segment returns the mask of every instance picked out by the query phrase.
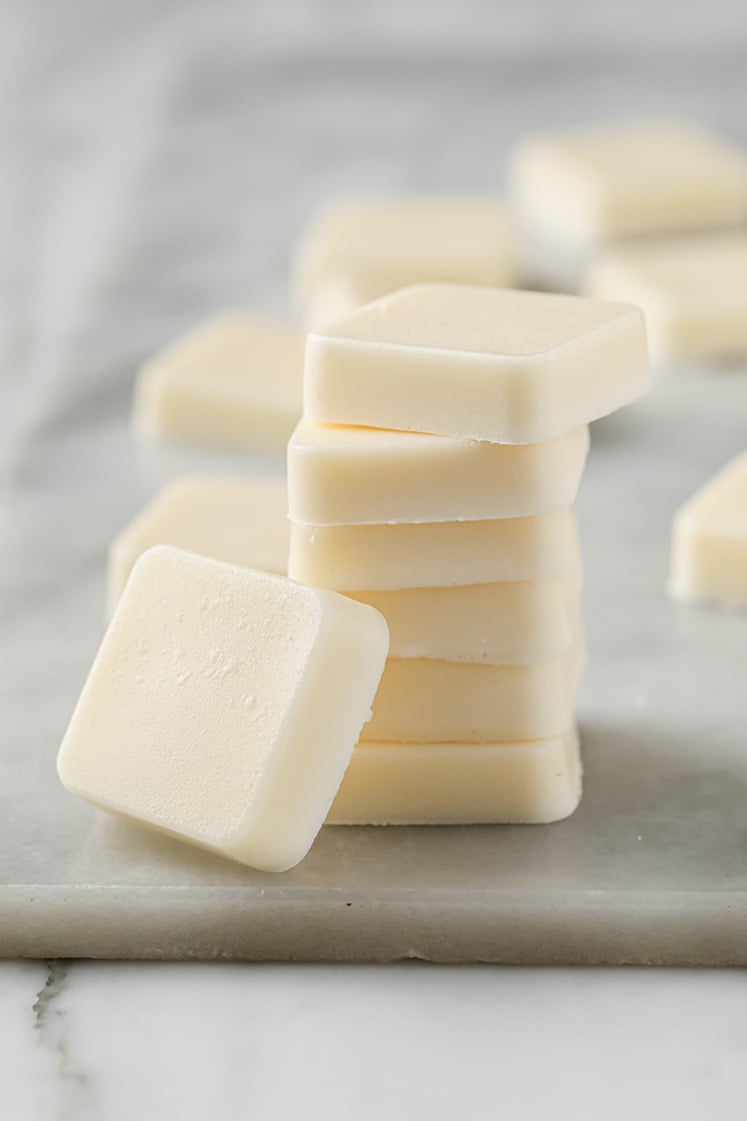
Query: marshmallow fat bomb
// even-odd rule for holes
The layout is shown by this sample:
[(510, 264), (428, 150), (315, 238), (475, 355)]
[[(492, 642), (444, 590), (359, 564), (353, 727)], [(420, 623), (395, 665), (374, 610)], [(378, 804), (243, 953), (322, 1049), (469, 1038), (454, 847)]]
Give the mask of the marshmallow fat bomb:
[(555, 439), (539, 444), (505, 445), (464, 438), (360, 427), (321, 425), (303, 417), (288, 444), (288, 488), (289, 516), (296, 522), (316, 525), (442, 522), (520, 517), (539, 514), (574, 504), (589, 449), (589, 431), (585, 425)]
[(311, 333), (307, 340), (304, 380), (304, 413), (311, 421), (413, 431), (511, 444), (531, 444), (555, 439), (636, 399), (648, 388), (650, 376), (643, 318), (639, 308), (564, 295), (446, 285), (421, 285), (402, 290), (351, 313), (347, 318)]
[(687, 502), (677, 512), (674, 519), (669, 590), (674, 597), (682, 600), (716, 604), (729, 608), (747, 609), (747, 451), (732, 460)]
[(457, 662), (499, 664), (546, 661), (562, 654), (571, 644), (580, 626), (579, 596), (581, 579), (579, 568), (567, 576), (441, 588), (416, 588), (386, 591), (348, 592), (349, 596), (374, 607), (386, 618), (390, 633), (390, 655), (394, 658), (426, 658)]
[(298, 585), (282, 577), (240, 568), (164, 546), (148, 550), (136, 563), (84, 687), (59, 752), (58, 771), (65, 788), (97, 806), (259, 869), (280, 872), (304, 858), (327, 814), (370, 710), (388, 651), (387, 623), (374, 609), (330, 592)]
[(586, 279), (586, 290), (595, 297), (635, 303), (644, 310), (653, 354), (663, 360), (690, 360), (747, 355), (747, 232), (660, 240), (608, 251), (592, 263)]
[(575, 697), (585, 663), (584, 637), (578, 632), (572, 644), (562, 655), (549, 661), (526, 664), (491, 665), (408, 658), (388, 658), (375, 701), (372, 717), (360, 736), (363, 741), (438, 743), (458, 742), (491, 743), (531, 740), (559, 734), (571, 724)]
[(359, 743), (327, 818), (329, 824), (364, 825), (433, 825), (493, 823), (534, 824), (555, 822), (572, 814), (580, 801), (582, 768), (576, 729), (572, 728), (560, 735), (529, 742), (488, 744)]
[(238, 316), (221, 316), (209, 321), (155, 355), (140, 370), (136, 383), (134, 423), (137, 431), (147, 439), (190, 442), (239, 448), (283, 449), (301, 414), (304, 341), (302, 333), (269, 322)]
[(318, 325), (348, 314), (354, 308), (410, 284), (432, 281), (509, 287), (515, 279), (513, 235), (507, 206), (492, 196), (436, 196), (342, 199), (325, 206), (313, 219), (297, 246), (293, 264), (294, 286), (310, 325)]
[(110, 546), (108, 570), (108, 602), (110, 614), (118, 601), (134, 563), (143, 552), (156, 545), (169, 545), (233, 564), (284, 575), (287, 571), (289, 528), (287, 517), (287, 489), (284, 481), (246, 478), (196, 476), (181, 478), (163, 488), (147, 506), (119, 533)]
[(742, 150), (703, 130), (674, 122), (652, 122), (611, 127), (580, 128), (531, 135), (518, 142), (509, 160), (510, 193), (520, 231), (521, 253), (530, 278), (550, 284), (576, 285), (591, 248), (625, 239), (738, 227), (747, 219), (747, 161)]
[(566, 574), (579, 567), (580, 549), (574, 511), (566, 508), (535, 516), (491, 520), (405, 524), (312, 526), (292, 522), (288, 572), (292, 579), (344, 592), (385, 591), (429, 587), (434, 588), (544, 578)]

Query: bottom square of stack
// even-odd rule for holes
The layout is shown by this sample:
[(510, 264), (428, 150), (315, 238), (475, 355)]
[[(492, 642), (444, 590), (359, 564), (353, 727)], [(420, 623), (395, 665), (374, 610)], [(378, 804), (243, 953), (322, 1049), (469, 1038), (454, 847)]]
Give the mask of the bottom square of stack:
[(528, 742), (485, 744), (458, 743), (444, 744), (363, 742), (357, 746), (327, 819), (327, 825), (534, 824), (561, 820), (574, 812), (581, 798), (582, 769), (577, 730), (573, 725), (565, 734)]

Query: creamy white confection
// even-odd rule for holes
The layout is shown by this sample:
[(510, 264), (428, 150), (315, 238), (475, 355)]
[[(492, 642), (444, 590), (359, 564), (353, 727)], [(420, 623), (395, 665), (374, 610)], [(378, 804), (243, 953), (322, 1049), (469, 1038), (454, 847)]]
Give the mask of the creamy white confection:
[(643, 318), (639, 308), (555, 294), (448, 285), (422, 285), (403, 290), (353, 312), (349, 317), (308, 335), (304, 377), (304, 412), (312, 421), (442, 434), (512, 444), (536, 443), (557, 438), (636, 399), (648, 389), (650, 377)]
[(524, 226), (563, 247), (581, 246), (621, 238), (670, 232), (729, 227), (741, 224), (747, 216), (747, 162), (743, 151), (696, 127), (675, 123), (653, 123), (561, 130), (528, 136), (518, 143), (510, 158), (509, 175), (512, 200)]
[(515, 281), (513, 237), (508, 207), (498, 198), (476, 195), (418, 195), (383, 198), (333, 200), (316, 215), (298, 243), (293, 262), (294, 288), (306, 311), (308, 323), (316, 325), (349, 313), (356, 307), (404, 286), (422, 282), (445, 282), (509, 287)]
[(240, 316), (221, 316), (204, 324), (155, 355), (139, 371), (136, 387), (134, 423), (140, 434), (151, 439), (192, 442), (246, 448), (280, 449), (285, 445), (301, 413), (304, 341), (303, 334), (278, 324)]
[(670, 593), (679, 599), (711, 603), (742, 609), (747, 608), (747, 451), (731, 461), (685, 504), (675, 515), (673, 528), (670, 581)]
[(260, 573), (163, 546), (147, 551), (136, 563), (77, 704), (58, 756), (59, 775), (68, 790), (105, 809), (262, 870), (282, 871), (298, 863), (308, 851), (328, 811), (371, 707), (389, 646), (385, 620), (373, 609), (332, 593), (301, 586), (279, 576)]
[(537, 579), (569, 573), (580, 564), (580, 551), (574, 512), (568, 508), (530, 517), (492, 520), (383, 525), (311, 526), (292, 522), (288, 572), (292, 579), (345, 592), (450, 586)]
[(482, 742), (486, 743), (543, 738), (561, 733), (571, 722), (574, 702), (584, 663), (584, 637), (579, 633), (566, 652), (554, 660), (523, 665), (472, 664), (424, 659), (388, 659), (374, 703), (371, 721), (364, 728), (361, 739), (367, 741), (438, 743)]
[(478, 744), (361, 743), (357, 747), (327, 819), (329, 824), (418, 825), (440, 825), (504, 823), (533, 824), (554, 822), (571, 815), (580, 801), (582, 772), (577, 733), (573, 727), (563, 734), (529, 742)]
[(162, 489), (148, 505), (119, 533), (110, 546), (108, 569), (108, 603), (110, 613), (118, 601), (134, 563), (143, 552), (156, 545), (171, 545), (219, 560), (247, 567), (285, 575), (287, 571), (289, 528), (287, 516), (287, 489), (284, 480), (208, 476), (181, 478)]
[(747, 233), (732, 233), (655, 241), (606, 252), (592, 264), (585, 281), (589, 295), (634, 303), (644, 310), (652, 352), (662, 360), (747, 355)]
[(385, 293), (379, 292), (372, 292), (370, 286), (366, 283), (355, 281), (350, 277), (330, 277), (323, 279), (303, 302), (304, 312), (304, 323), (309, 330), (319, 327), (343, 317), (353, 310)]
[(506, 445), (449, 436), (438, 436), (371, 428), (323, 425), (303, 418), (293, 434), (288, 447), (288, 497), (290, 518), (299, 522), (318, 525), (384, 523), (411, 523), (524, 517), (568, 506), (574, 503), (589, 448), (588, 426), (583, 426), (553, 440), (536, 444)]
[(579, 600), (580, 569), (566, 576), (534, 580), (480, 584), (442, 588), (418, 588), (384, 591), (350, 592), (350, 596), (375, 607), (386, 617), (390, 633), (390, 655), (395, 658), (427, 658), (450, 661), (496, 664), (537, 662), (555, 658), (567, 650), (580, 626)]

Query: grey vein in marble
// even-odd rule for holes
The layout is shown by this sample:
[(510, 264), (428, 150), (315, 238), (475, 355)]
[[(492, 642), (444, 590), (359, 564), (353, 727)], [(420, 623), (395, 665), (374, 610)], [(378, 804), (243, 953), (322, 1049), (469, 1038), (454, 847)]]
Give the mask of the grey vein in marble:
[(35, 1031), (42, 1047), (48, 1049), (54, 1056), (58, 1085), (57, 1096), (58, 1108), (56, 1117), (61, 1121), (74, 1117), (85, 1100), (88, 1078), (70, 1050), (68, 1038), (68, 1014), (63, 1005), (67, 981), (72, 962), (51, 960), (46, 963), (47, 973), (44, 985), (38, 992), (32, 1007)]

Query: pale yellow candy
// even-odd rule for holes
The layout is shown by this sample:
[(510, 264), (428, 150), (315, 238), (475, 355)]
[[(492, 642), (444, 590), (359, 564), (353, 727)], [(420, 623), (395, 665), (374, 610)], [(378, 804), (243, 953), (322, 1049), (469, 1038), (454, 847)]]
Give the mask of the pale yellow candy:
[(427, 658), (450, 661), (493, 664), (522, 663), (551, 660), (567, 650), (580, 626), (579, 607), (580, 569), (566, 576), (535, 580), (481, 584), (443, 588), (418, 588), (388, 591), (350, 592), (351, 597), (375, 607), (385, 616), (390, 630), (390, 655), (395, 658)]
[(309, 419), (321, 423), (365, 426), (465, 437), (499, 443), (524, 444), (553, 440), (638, 398), (649, 388), (649, 367), (642, 313), (637, 308), (565, 295), (448, 285), (423, 285), (405, 289), (352, 312), (348, 317), (308, 335), (304, 375), (304, 413)]
[(134, 563), (143, 552), (156, 545), (171, 545), (219, 560), (265, 571), (286, 575), (289, 543), (289, 526), (287, 518), (287, 492), (284, 480), (216, 477), (184, 477), (168, 485), (119, 533), (110, 546), (108, 570), (108, 604), (110, 614), (118, 601)]
[(557, 439), (537, 444), (505, 445), (467, 439), (366, 428), (315, 424), (304, 417), (292, 435), (288, 448), (289, 515), (295, 521), (317, 525), (384, 523), (410, 523), (527, 517), (574, 504), (589, 447), (589, 431), (585, 425)]
[(293, 261), (294, 287), (306, 311), (307, 322), (313, 326), (339, 318), (365, 303), (410, 284), (434, 281), (509, 287), (515, 280), (513, 235), (508, 209), (499, 198), (475, 195), (415, 195), (384, 198), (340, 199), (330, 203), (314, 217), (298, 244)]
[(747, 161), (742, 150), (697, 127), (671, 122), (570, 129), (531, 135), (518, 143), (510, 159), (509, 177), (513, 202), (524, 224), (561, 244), (587, 244), (626, 237), (729, 227), (741, 224), (747, 216)]
[(371, 608), (326, 591), (304, 587), (282, 577), (237, 567), (164, 546), (149, 550), (136, 563), (77, 704), (57, 759), (61, 781), (70, 791), (104, 809), (260, 869), (277, 872), (293, 866), (305, 856), (327, 814), (370, 709), (389, 645), (385, 620)]
[(653, 352), (663, 360), (747, 355), (747, 233), (732, 233), (657, 241), (607, 252), (592, 264), (586, 279), (586, 287), (590, 294), (600, 298), (629, 301), (643, 308)]
[(583, 637), (579, 634), (564, 654), (550, 661), (521, 665), (472, 664), (424, 659), (388, 659), (374, 704), (372, 719), (364, 728), (361, 739), (367, 741), (411, 742), (428, 743), (497, 742), (543, 738), (561, 733), (571, 723), (574, 700), (584, 663)]
[(531, 517), (473, 521), (383, 525), (310, 526), (292, 522), (288, 574), (295, 580), (345, 592), (457, 586), (543, 578), (567, 574), (579, 566), (580, 552), (574, 512), (568, 508)]
[(271, 322), (238, 316), (221, 316), (204, 324), (155, 355), (139, 371), (136, 388), (134, 422), (139, 433), (149, 439), (193, 442), (242, 448), (283, 449), (301, 413), (304, 341), (303, 334)]
[(329, 824), (416, 825), (455, 825), (501, 823), (531, 824), (555, 822), (572, 814), (580, 801), (582, 772), (577, 733), (573, 727), (563, 734), (530, 742), (483, 744), (360, 743), (357, 747), (327, 819)]
[(747, 451), (731, 461), (684, 505), (675, 515), (673, 527), (670, 584), (671, 594), (680, 599), (720, 604), (727, 607), (747, 609)]

